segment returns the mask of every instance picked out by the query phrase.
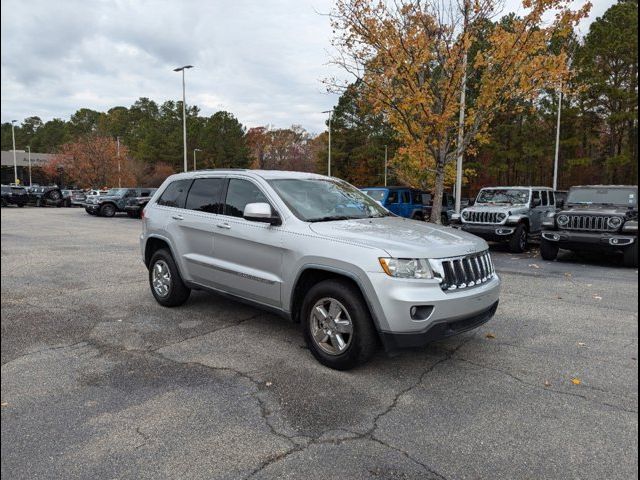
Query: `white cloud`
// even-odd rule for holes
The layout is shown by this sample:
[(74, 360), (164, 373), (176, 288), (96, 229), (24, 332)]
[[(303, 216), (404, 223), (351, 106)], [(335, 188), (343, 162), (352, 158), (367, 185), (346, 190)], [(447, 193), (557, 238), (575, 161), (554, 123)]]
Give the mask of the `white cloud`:
[[(319, 113), (337, 103), (336, 96), (325, 92), (321, 79), (341, 73), (328, 64), (331, 32), (328, 17), (318, 14), (330, 12), (332, 0), (215, 0), (152, 1), (110, 0), (3, 0), (1, 5), (2, 41), (1, 103), (2, 121), (36, 115), (46, 120), (55, 117), (67, 118), (79, 108), (86, 107), (103, 110), (119, 105), (129, 106), (141, 95), (159, 101), (180, 99), (181, 93), (180, 75), (171, 71), (174, 67), (190, 63), (196, 66), (187, 72), (187, 103), (198, 103), (205, 116), (224, 108), (233, 113), (247, 126), (270, 124), (281, 127), (296, 123), (318, 133), (324, 128), (325, 114)], [(602, 14), (613, 1), (595, 0), (592, 18)], [(515, 9), (516, 1), (508, 0), (507, 7)]]

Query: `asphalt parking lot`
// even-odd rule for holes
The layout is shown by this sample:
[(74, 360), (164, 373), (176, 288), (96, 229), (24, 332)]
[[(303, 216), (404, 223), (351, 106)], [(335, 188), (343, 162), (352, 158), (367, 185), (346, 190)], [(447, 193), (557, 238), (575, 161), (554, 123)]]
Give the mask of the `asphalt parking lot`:
[(2, 372), (2, 479), (76, 478), (199, 478), (501, 479), (532, 478), (637, 479), (638, 465), (638, 270), (623, 268), (618, 260), (569, 256), (548, 264), (531, 252), (515, 256), (496, 246), (492, 254), (504, 285), (497, 317), (478, 330), (417, 350), (390, 357), (382, 352), (367, 366), (347, 372), (332, 371), (319, 365), (308, 352), (297, 326), (277, 317), (214, 295), (195, 292), (183, 308), (163, 309), (151, 297), (138, 249), (139, 221), (125, 217), (101, 218), (87, 215), (82, 209), (3, 208), (1, 212)]

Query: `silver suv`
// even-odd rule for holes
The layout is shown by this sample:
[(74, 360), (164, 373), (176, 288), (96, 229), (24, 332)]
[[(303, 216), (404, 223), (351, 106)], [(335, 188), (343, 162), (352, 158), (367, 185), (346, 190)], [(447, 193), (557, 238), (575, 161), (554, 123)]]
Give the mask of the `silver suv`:
[(324, 365), (338, 369), (348, 369), (371, 358), (380, 340), (387, 350), (418, 346), (477, 327), (491, 318), (497, 309), (500, 285), (484, 240), (464, 232), (395, 216), (356, 188), (341, 180), (314, 174), (282, 171), (210, 170), (173, 175), (164, 182), (143, 211), (143, 232), (140, 239), (142, 255), (148, 269), (151, 292), (161, 305), (171, 307), (183, 304), (193, 289), (222, 293), (267, 309), (301, 324), (310, 351)]
[(481, 189), (473, 206), (463, 209), (460, 215), (453, 215), (453, 223), (463, 230), (472, 233), (490, 241), (507, 242), (511, 251), (515, 253), (521, 253), (527, 249), (529, 239), (540, 238), (543, 222), (547, 215), (556, 211), (555, 195), (553, 189), (546, 187), (492, 187)]

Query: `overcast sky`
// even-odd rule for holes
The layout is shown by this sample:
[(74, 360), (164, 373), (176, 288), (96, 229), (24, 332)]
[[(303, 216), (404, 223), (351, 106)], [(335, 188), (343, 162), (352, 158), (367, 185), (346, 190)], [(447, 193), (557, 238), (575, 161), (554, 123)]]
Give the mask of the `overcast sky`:
[[(269, 124), (281, 127), (300, 124), (312, 132), (322, 132), (325, 114), (337, 101), (336, 95), (327, 94), (320, 80), (338, 72), (329, 64), (331, 31), (328, 18), (320, 13), (330, 12), (333, 0), (196, 0), (149, 1), (136, 0), (1, 0), (1, 122), (36, 115), (45, 120), (57, 117), (66, 119), (79, 108), (86, 107), (104, 111), (116, 105), (130, 106), (138, 97), (148, 97), (158, 102), (181, 98), (181, 77), (171, 69), (190, 63), (196, 67), (187, 72), (187, 104), (197, 103), (205, 116), (222, 109), (232, 112), (247, 127)], [(580, 28), (586, 32), (588, 23), (600, 15), (612, 4), (613, 0), (595, 0), (590, 19)], [(518, 0), (507, 0), (507, 9), (517, 9)]]

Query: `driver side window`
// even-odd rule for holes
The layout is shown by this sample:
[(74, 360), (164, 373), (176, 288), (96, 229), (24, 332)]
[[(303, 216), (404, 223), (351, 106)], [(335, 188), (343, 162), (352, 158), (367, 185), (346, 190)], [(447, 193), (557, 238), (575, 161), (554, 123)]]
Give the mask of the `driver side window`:
[(244, 211), (246, 205), (250, 203), (257, 203), (259, 202), (270, 203), (265, 196), (256, 185), (249, 181), (245, 180), (231, 178), (229, 183), (224, 208), (224, 214), (230, 216), (238, 217), (242, 218)]

